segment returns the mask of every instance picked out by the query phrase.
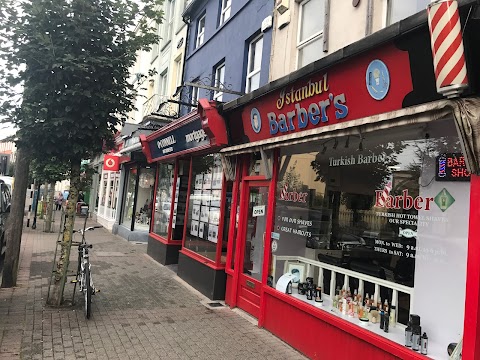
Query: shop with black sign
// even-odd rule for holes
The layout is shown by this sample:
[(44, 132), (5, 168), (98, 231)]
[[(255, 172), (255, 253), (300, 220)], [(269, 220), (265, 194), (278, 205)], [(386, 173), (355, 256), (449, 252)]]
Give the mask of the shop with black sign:
[(218, 151), (227, 144), (227, 135), (223, 119), (218, 113), (214, 103), (200, 98), (198, 110), (187, 115), (148, 136), (141, 137), (143, 151), (149, 163), (155, 164), (156, 170), (154, 197), (151, 213), (150, 229), (147, 252), (152, 258), (165, 265), (178, 263), (178, 275), (211, 299), (223, 299), (225, 294), (225, 265), (233, 181), (225, 181), (221, 159)]

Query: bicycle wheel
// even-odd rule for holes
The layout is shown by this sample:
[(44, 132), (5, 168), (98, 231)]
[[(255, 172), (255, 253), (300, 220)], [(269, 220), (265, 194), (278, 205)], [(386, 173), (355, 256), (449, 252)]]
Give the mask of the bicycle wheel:
[(91, 277), (89, 265), (89, 264), (88, 260), (85, 264), (84, 283), (84, 289), (83, 287), (84, 295), (84, 308), (85, 316), (88, 320), (89, 319), (91, 315), (91, 302), (92, 290), (90, 278)]

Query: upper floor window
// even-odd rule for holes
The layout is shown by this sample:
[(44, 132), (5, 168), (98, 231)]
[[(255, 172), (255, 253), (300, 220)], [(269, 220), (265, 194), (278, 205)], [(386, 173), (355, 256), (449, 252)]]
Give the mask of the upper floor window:
[[(196, 108), (198, 103), (199, 97), (199, 88), (195, 86), (192, 86), (191, 89), (191, 95), (190, 102), (192, 105), (190, 109), (190, 111), (194, 111)], [(193, 83), (197, 82), (198, 80), (199, 79), (195, 80), (194, 79)]]
[[(150, 64), (151, 63), (153, 63), (156, 59), (158, 57), (159, 51), (159, 46), (158, 42), (157, 42), (152, 45), (151, 54)], [(156, 35), (159, 35), (159, 26), (161, 26), (157, 23), (156, 22), (154, 26)]]
[(166, 21), (164, 25), (163, 32), (163, 40), (164, 44), (171, 40), (173, 32), (173, 28), (175, 11), (175, 1), (173, 0), (167, 0), (165, 6), (165, 15)]
[(390, 25), (408, 17), (425, 9), (431, 1), (429, 0), (386, 0), (386, 25)]
[(167, 92), (167, 79), (168, 69), (165, 70), (165, 71), (160, 74), (159, 85), (158, 89), (160, 97), (162, 98), (161, 101), (165, 98), (166, 98)]
[(221, 10), (220, 21), (220, 25), (221, 25), (226, 22), (225, 21), (229, 19), (231, 11), (231, 0), (221, 0), (221, 6), (222, 4)]
[[(225, 63), (222, 63), (215, 68), (214, 83), (214, 87), (220, 88), (224, 88), (225, 72)], [(218, 101), (222, 101), (223, 97), (223, 91), (219, 90), (221, 91), (215, 91), (213, 97), (214, 100)]]
[(263, 36), (261, 35), (252, 40), (249, 45), (247, 70), (246, 89), (247, 93), (259, 88), (260, 84), (260, 77), (262, 57), (263, 40)]
[(323, 56), (323, 35), (325, 16), (325, 0), (305, 0), (300, 5), (300, 17), (297, 40), (297, 68), (300, 68), (312, 62), (317, 60)]
[(197, 32), (196, 43), (196, 47), (198, 47), (203, 44), (204, 40), (205, 27), (205, 23), (206, 15), (204, 15), (198, 20), (197, 27)]

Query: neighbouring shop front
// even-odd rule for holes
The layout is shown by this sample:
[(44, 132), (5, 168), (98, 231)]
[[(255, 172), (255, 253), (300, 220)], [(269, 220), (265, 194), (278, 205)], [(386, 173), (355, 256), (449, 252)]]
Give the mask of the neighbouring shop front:
[(225, 267), (229, 220), (233, 182), (225, 180), (219, 150), (228, 143), (224, 120), (218, 113), (214, 103), (201, 98), (198, 110), (191, 113), (177, 120), (148, 136), (141, 137), (143, 149), (150, 165), (156, 169), (156, 177), (153, 200), (150, 212), (151, 221), (147, 252), (151, 257), (163, 264), (178, 264), (178, 275), (211, 299), (223, 299), (225, 294)]
[[(473, 83), (461, 99), (443, 99), (436, 90), (428, 29), (426, 25), (404, 34), (399, 31), (394, 41), (388, 31), (381, 33), (383, 45), (368, 49), (366, 40), (352, 46), (352, 53), (359, 49), (356, 56), (347, 55), (338, 62), (329, 57), (259, 90), (252, 95), (224, 105), (224, 112), (233, 145), (220, 151), (228, 168), (227, 179), (234, 180), (226, 269), (227, 279), (226, 302), (232, 307), (238, 307), (258, 318), (258, 323), (311, 358), (325, 359), (362, 357), (372, 359), (419, 358), (448, 359), (447, 345), (464, 341), (464, 359), (475, 359), (478, 330), (476, 319), (478, 308), (478, 229), (478, 178), (466, 169), (478, 171), (478, 149), (473, 145), (480, 112), (480, 101)], [(471, 40), (478, 35), (466, 34), (464, 38)], [(475, 57), (467, 57), (467, 64), (474, 63)], [(476, 68), (469, 76), (478, 75)], [(421, 351), (426, 342), (428, 349)]]

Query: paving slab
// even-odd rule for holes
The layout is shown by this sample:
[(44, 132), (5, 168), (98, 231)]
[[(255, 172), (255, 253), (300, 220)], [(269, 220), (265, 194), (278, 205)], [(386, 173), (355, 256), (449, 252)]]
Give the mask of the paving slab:
[[(17, 287), (10, 289), (0, 289), (0, 359), (169, 359), (306, 359), (304, 356), (265, 330), (257, 327), (248, 316), (226, 306), (214, 310), (206, 306), (207, 299), (178, 278), (170, 266), (165, 267), (151, 259), (146, 253), (146, 244), (131, 243), (101, 228), (87, 233), (87, 240), (94, 246), (91, 255), (92, 272), (95, 284), (100, 291), (93, 296), (92, 318), (85, 319), (83, 311), (83, 298), (76, 293), (73, 305), (54, 307), (46, 305), (49, 281), (58, 233), (43, 233), (42, 219), (37, 229), (25, 228), (23, 234)], [(68, 284), (65, 289), (65, 299), (73, 299), (73, 284)], [(72, 258), (71, 269), (75, 269), (76, 248), (72, 248)], [(76, 228), (80, 228), (85, 220), (80, 218), (76, 222)], [(94, 221), (88, 220), (88, 225), (96, 225)]]

